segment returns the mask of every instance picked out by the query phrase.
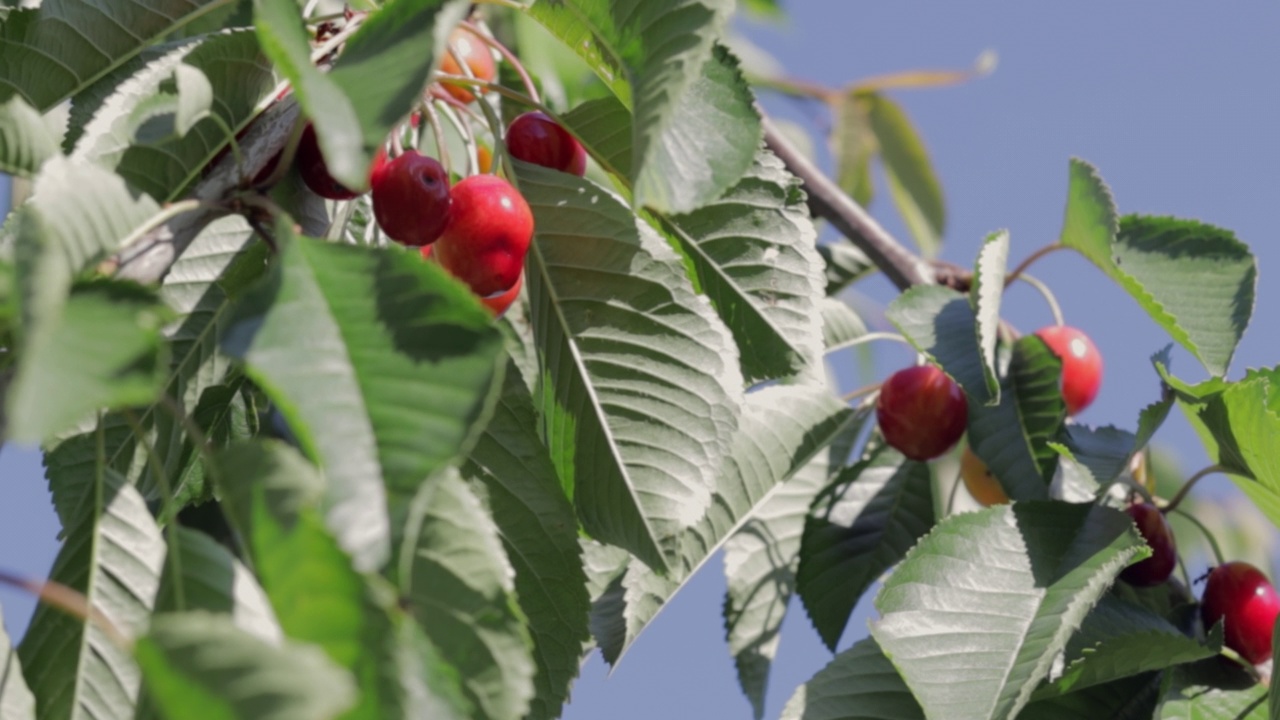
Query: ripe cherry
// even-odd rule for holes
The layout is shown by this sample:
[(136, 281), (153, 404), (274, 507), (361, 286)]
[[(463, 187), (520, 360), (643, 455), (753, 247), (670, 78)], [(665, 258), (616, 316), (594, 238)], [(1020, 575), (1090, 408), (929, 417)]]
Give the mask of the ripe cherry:
[(371, 173), (372, 199), (375, 218), (385, 234), (397, 242), (412, 246), (426, 246), (438, 239), (449, 221), (451, 201), (448, 173), (437, 160), (410, 149), (389, 162), (381, 165), (376, 159)]
[(877, 414), (880, 429), (887, 443), (909, 458), (922, 461), (934, 458), (944, 453), (959, 440), (967, 427), (967, 399), (959, 386), (934, 365), (923, 365), (900, 370), (888, 378), (881, 388), (877, 404)]
[(967, 446), (961, 458), (960, 471), (961, 477), (966, 489), (975, 500), (984, 506), (989, 507), (993, 505), (1009, 503), (1010, 499), (999, 481), (980, 458)]
[(510, 289), (519, 277), (533, 233), (533, 218), (530, 208), (519, 192), (506, 181), (494, 175), (473, 175), (462, 180), (453, 187), (449, 222), (437, 243), (433, 255), (450, 273), (467, 283), (477, 295), (486, 296)]
[(347, 200), (355, 197), (359, 194), (342, 185), (329, 174), (323, 157), (313, 125), (309, 122), (305, 128), (296, 152), (295, 164), (306, 185), (314, 192), (322, 197), (334, 200)]
[(522, 114), (512, 121), (506, 131), (505, 142), (512, 157), (531, 163), (579, 176), (585, 175), (587, 157), (583, 146), (564, 128), (539, 110)]
[(1209, 574), (1201, 602), (1201, 617), (1207, 630), (1220, 620), (1224, 621), (1224, 643), (1252, 664), (1260, 664), (1271, 658), (1273, 630), (1276, 619), (1280, 612), (1280, 596), (1260, 570), (1246, 562), (1232, 561), (1215, 567)]
[(1034, 333), (1045, 342), (1051, 351), (1062, 360), (1062, 392), (1069, 416), (1077, 414), (1090, 405), (1096, 397), (1101, 383), (1103, 367), (1102, 358), (1096, 347), (1087, 335), (1078, 329), (1067, 326), (1048, 326)]
[[(463, 28), (455, 28), (449, 36), (448, 46), (461, 57), (474, 77), (483, 81), (492, 81), (496, 75), (496, 65), (488, 46), (472, 32)], [(464, 85), (448, 82), (442, 82), (443, 89), (459, 101), (470, 104), (475, 98), (473, 92)], [(441, 72), (453, 75), (466, 75), (454, 57), (454, 53), (446, 50), (441, 59), (439, 67)]]
[(1154, 506), (1148, 503), (1137, 503), (1129, 506), (1126, 511), (1133, 520), (1152, 553), (1149, 557), (1129, 566), (1122, 571), (1120, 577), (1131, 585), (1142, 587), (1154, 586), (1164, 582), (1170, 577), (1177, 563), (1176, 543), (1172, 530), (1163, 514)]
[(518, 297), (522, 288), (523, 282), (523, 273), (517, 277), (515, 284), (509, 289), (499, 294), (481, 298), (481, 303), (492, 312), (495, 317), (501, 317), (515, 301)]

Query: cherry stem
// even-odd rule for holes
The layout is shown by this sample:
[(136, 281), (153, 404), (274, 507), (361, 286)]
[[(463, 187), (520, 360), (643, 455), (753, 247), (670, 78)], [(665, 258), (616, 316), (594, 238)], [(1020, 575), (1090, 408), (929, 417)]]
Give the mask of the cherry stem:
[(1222, 564), (1225, 560), (1224, 555), (1215, 537), (1209, 529), (1201, 522), (1191, 514), (1181, 509), (1176, 509), (1172, 512), (1187, 520), (1200, 531), (1205, 538), (1210, 547), (1215, 559), (1216, 564)]
[(962, 477), (962, 472), (957, 471), (951, 490), (948, 495), (948, 499), (945, 509), (945, 517), (949, 517), (952, 513), (954, 508), (954, 503), (958, 494), (958, 489), (963, 482)]
[(1166, 513), (1174, 511), (1187, 496), (1194, 485), (1203, 478), (1211, 474), (1228, 472), (1225, 468), (1218, 464), (1214, 464), (1201, 469), (1192, 475), (1183, 485), (1174, 496), (1160, 511)]
[(489, 4), (508, 8), (522, 12), (527, 12), (529, 6), (510, 0), (474, 0), (474, 4)]
[[(129, 425), (138, 443), (143, 447), (152, 472), (155, 477), (161, 493), (163, 529), (167, 545), (167, 557), (175, 582), (173, 586), (175, 602), (179, 611), (185, 609), (185, 593), (182, 580), (183, 576), (179, 548), (175, 533), (176, 513), (173, 507), (173, 494), (163, 462), (160, 458), (156, 449), (149, 439), (137, 416), (131, 410), (121, 413)], [(98, 459), (100, 463), (105, 463), (105, 458), (100, 455)]]
[(1060, 242), (1052, 242), (1042, 247), (1027, 257), (1012, 271), (1006, 275), (1005, 282), (1005, 286), (1007, 287), (1021, 276), (1028, 267), (1041, 258), (1054, 252), (1068, 248)]
[(192, 416), (188, 415), (172, 396), (166, 393), (160, 396), (158, 405), (164, 409), (176, 420), (181, 424), (204, 461), (211, 478), (217, 487), (220, 479), (219, 470), (214, 460), (211, 442), (203, 430), (194, 420)]
[(513, 68), (517, 73), (529, 97), (536, 103), (540, 103), (540, 97), (536, 87), (526, 69), (516, 56), (506, 47), (495, 39), (487, 35), (481, 28), (469, 21), (464, 21), (459, 24), (481, 39), (484, 43), (498, 52)]
[(857, 346), (869, 342), (881, 340), (888, 340), (895, 341), (906, 344), (914, 349), (910, 342), (903, 336), (897, 333), (887, 332), (869, 332), (860, 336), (834, 345), (826, 349), (825, 354), (829, 354), (839, 350)]
[(882, 386), (884, 382), (879, 382), (867, 385), (865, 385), (841, 396), (843, 402), (850, 402), (855, 399), (878, 391)]
[[(462, 121), (455, 109), (447, 103), (440, 102), (438, 111), (451, 124), (461, 137), (466, 151), (468, 169), (473, 170), (475, 175), (480, 173), (475, 135), (470, 124)], [(433, 112), (437, 103), (432, 102)]]
[(1054, 318), (1055, 324), (1060, 327), (1065, 325), (1064, 318), (1061, 308), (1049, 287), (1044, 283), (1036, 278), (1025, 272), (1020, 272), (1018, 279), (1030, 285), (1042, 295), (1047, 303)]
[(832, 104), (839, 96), (840, 92), (813, 82), (792, 78), (748, 75), (747, 79), (750, 84), (757, 87), (793, 97), (816, 100)]
[[(437, 153), (447, 173), (452, 171), (452, 163), (440, 119), (433, 104), (424, 100), (421, 104), (421, 122), (429, 123), (436, 146)], [(419, 143), (421, 147), (421, 134)]]
[(105, 614), (93, 607), (85, 595), (67, 585), (51, 580), (39, 581), (25, 578), (0, 570), (0, 583), (22, 590), (36, 597), (41, 603), (58, 609), (82, 621), (86, 621), (98, 627), (113, 643), (122, 648), (130, 648), (132, 643), (109, 619)]

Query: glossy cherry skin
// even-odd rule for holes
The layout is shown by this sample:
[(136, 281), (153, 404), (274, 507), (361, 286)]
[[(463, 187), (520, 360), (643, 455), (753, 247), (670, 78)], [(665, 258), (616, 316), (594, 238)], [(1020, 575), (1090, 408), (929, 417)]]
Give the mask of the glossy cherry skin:
[(530, 208), (519, 192), (506, 181), (494, 175), (473, 175), (462, 180), (453, 187), (449, 222), (435, 247), (433, 256), (449, 272), (469, 285), (474, 293), (483, 297), (510, 289), (519, 277), (533, 235), (533, 218)]
[(481, 298), (482, 304), (492, 312), (495, 317), (501, 317), (517, 299), (522, 288), (523, 282), (523, 272), (511, 288), (499, 294)]
[(389, 238), (406, 245), (418, 247), (429, 245), (438, 239), (449, 221), (451, 203), (448, 173), (438, 161), (411, 149), (379, 167), (377, 160), (371, 174), (372, 200), (375, 217), (382, 230)]
[(880, 429), (887, 443), (909, 458), (922, 461), (937, 457), (945, 452), (959, 440), (967, 427), (967, 399), (957, 384), (934, 365), (923, 365), (900, 370), (888, 378), (882, 386), (877, 403), (877, 416)]
[(1210, 572), (1201, 601), (1201, 617), (1207, 631), (1220, 620), (1224, 621), (1224, 643), (1252, 664), (1260, 664), (1271, 658), (1273, 630), (1276, 619), (1280, 612), (1280, 596), (1260, 570), (1246, 562), (1234, 561), (1217, 566)]
[[(455, 28), (450, 35), (448, 43), (449, 47), (460, 55), (475, 78), (484, 81), (492, 81), (496, 75), (496, 65), (488, 46), (473, 33), (463, 28)], [(441, 82), (443, 89), (457, 100), (466, 103), (472, 102), (476, 98), (471, 89), (463, 85), (447, 82)], [(441, 72), (453, 75), (466, 75), (452, 53), (446, 49), (441, 59), (439, 68)]]
[(1010, 499), (999, 481), (982, 460), (978, 458), (971, 448), (966, 447), (961, 459), (960, 469), (961, 477), (966, 489), (975, 500), (984, 506), (989, 507), (993, 505), (1010, 503)]
[(1062, 392), (1069, 416), (1082, 411), (1094, 401), (1102, 381), (1103, 365), (1100, 353), (1087, 335), (1078, 329), (1067, 326), (1048, 326), (1034, 333), (1047, 344), (1050, 350), (1062, 360)]
[(1177, 555), (1175, 537), (1164, 515), (1154, 506), (1148, 503), (1137, 503), (1125, 508), (1152, 552), (1151, 556), (1125, 568), (1119, 577), (1133, 586), (1148, 587), (1164, 583), (1170, 576), (1177, 564)]
[(579, 176), (585, 175), (587, 157), (584, 147), (564, 128), (539, 110), (522, 114), (512, 121), (506, 131), (505, 142), (512, 157), (531, 163)]
[(304, 182), (313, 192), (322, 197), (334, 200), (347, 200), (356, 197), (358, 193), (342, 185), (329, 174), (312, 124), (308, 123), (303, 132), (295, 157), (295, 164)]

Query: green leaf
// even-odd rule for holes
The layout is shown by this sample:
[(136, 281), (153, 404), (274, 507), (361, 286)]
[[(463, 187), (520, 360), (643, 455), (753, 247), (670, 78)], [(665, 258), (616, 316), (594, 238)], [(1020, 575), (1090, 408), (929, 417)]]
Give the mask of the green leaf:
[(1100, 506), (1037, 502), (1020, 502), (947, 518), (920, 542), (887, 580), (875, 603), (883, 617), (872, 623), (872, 633), (929, 715), (956, 719), (1013, 717), (1021, 710), (1091, 608), (1123, 568), (1145, 551), (1143, 543), (1126, 514)]
[(876, 136), (870, 124), (869, 112), (873, 101), (870, 92), (849, 91), (841, 94), (836, 102), (832, 103), (833, 119), (830, 140), (831, 151), (836, 163), (836, 178), (839, 186), (857, 202), (865, 207), (872, 201), (875, 189), (871, 168), (871, 161), (877, 150)]
[(36, 720), (36, 705), (35, 700), (23, 677), (20, 660), (12, 647), (8, 636), (3, 627), (2, 617), (0, 617), (0, 720)]
[(59, 153), (58, 145), (40, 114), (21, 98), (16, 96), (0, 103), (0, 172), (21, 177), (29, 177), (35, 175), (44, 161)]
[(178, 44), (122, 82), (102, 100), (77, 143), (73, 157), (93, 161), (122, 175), (130, 184), (165, 202), (185, 195), (218, 156), (227, 151), (232, 138), (227, 135), (244, 129), (272, 94), (278, 80), (253, 31), (241, 30), (211, 35)]
[(736, 667), (739, 683), (752, 706), (756, 720), (763, 717), (766, 690), (771, 667), (779, 646), (781, 627), (794, 591), (802, 533), (810, 504), (828, 479), (830, 459), (821, 453), (799, 470), (750, 516), (746, 522), (724, 542), (724, 571), (727, 583), (723, 612), (727, 642)]
[(937, 254), (945, 224), (945, 210), (941, 187), (922, 141), (906, 114), (898, 105), (882, 94), (866, 92), (868, 123), (878, 145), (890, 192), (906, 225), (924, 256), (931, 257)]
[[(1195, 221), (1163, 217), (1131, 215), (1118, 219), (1110, 192), (1091, 165), (1074, 159), (1071, 166), (1070, 193), (1060, 242), (1081, 252), (1135, 298), (1143, 309), (1182, 346), (1192, 352), (1212, 375), (1225, 376), (1237, 345), (1251, 317), (1255, 301), (1258, 264), (1248, 248), (1228, 231)], [(1195, 294), (1186, 293), (1186, 287), (1200, 288)]]
[(280, 443), (253, 442), (234, 445), (220, 455), (218, 478), (228, 516), (238, 529), (287, 638), (317, 644), (332, 660), (353, 673), (360, 690), (359, 704), (349, 718), (395, 718), (424, 717), (457, 720), (467, 716), (456, 673), (438, 658), (436, 651), (411, 619), (387, 605), (390, 590), (355, 572), (351, 561), (325, 527), (317, 506), (326, 491), (323, 478), (296, 451)]
[(1039, 720), (1097, 720), (1102, 717), (1117, 720), (1149, 720), (1156, 711), (1160, 698), (1162, 673), (1150, 672), (1117, 681), (1030, 703), (1019, 716)]
[(1095, 428), (1080, 424), (1073, 424), (1065, 427), (1064, 443), (1074, 459), (1084, 465), (1097, 483), (1104, 486), (1111, 483), (1125, 471), (1132, 456), (1137, 450), (1133, 433), (1110, 426)]
[(782, 711), (781, 720), (925, 720), (925, 714), (898, 672), (873, 638), (867, 637), (838, 655), (811, 679), (799, 687)]
[(632, 140), (631, 135), (632, 119), (630, 110), (616, 97), (609, 96), (584, 102), (561, 116), (566, 128), (571, 129), (600, 164), (609, 172), (624, 179), (630, 179), (632, 170)]
[(867, 459), (841, 472), (815, 501), (805, 522), (797, 578), (797, 590), (813, 625), (828, 648), (834, 652), (854, 608), (863, 594), (933, 526), (932, 474), (927, 464), (909, 460), (883, 444)]
[(487, 720), (517, 720), (524, 716), (533, 695), (534, 664), (530, 655), (530, 639), (514, 595), (513, 572), (499, 539), (497, 527), (467, 485), (450, 471), (424, 482), (410, 509), (400, 559), (399, 582), (419, 623), (445, 660), (455, 667), (462, 679), (464, 693), (479, 711), (475, 717)]
[[(156, 608), (156, 612), (174, 612), (198, 610), (225, 616), (239, 630), (266, 642), (277, 643), (284, 637), (266, 594), (251, 571), (227, 549), (205, 533), (178, 525), (173, 533), (180, 559), (176, 564), (170, 560), (165, 563)], [(174, 568), (180, 568), (181, 578), (175, 578)]]
[(22, 96), (39, 112), (44, 112), (89, 86), (157, 40), (234, 0), (92, 0), (76, 3), (65, 0), (49, 0), (36, 9), (24, 9), (10, 12), (0, 29), (0, 98), (15, 94)]
[(998, 405), (990, 407), (969, 403), (968, 441), (973, 451), (999, 481), (1009, 497), (1015, 500), (1045, 499), (1057, 462), (1057, 454), (1048, 444), (1058, 439), (1066, 413), (1060, 389), (1061, 362), (1037, 336), (1022, 337), (1014, 346), (1013, 356)]
[(1250, 686), (1225, 688), (1199, 682), (1191, 665), (1175, 669), (1170, 689), (1166, 694), (1158, 716), (1159, 720), (1266, 720), (1268, 716), (1267, 700), (1268, 690), (1267, 685), (1255, 684)]
[(160, 393), (167, 363), (161, 330), (169, 314), (151, 291), (130, 283), (102, 280), (76, 287), (59, 315), (44, 323), (27, 337), (8, 396), (9, 436), (19, 442), (37, 442), (66, 430), (101, 408), (117, 409), (151, 403)]
[(651, 565), (663, 569), (676, 555), (675, 538), (703, 516), (710, 503), (715, 471), (725, 460), (740, 412), (743, 384), (731, 336), (706, 299), (694, 294), (677, 256), (647, 223), (639, 221), (617, 197), (584, 179), (518, 162), (519, 187), (535, 214), (536, 233), (526, 261), (526, 283), (536, 341), (541, 350), (538, 397), (551, 456), (586, 531), (598, 540), (624, 547)]
[(834, 298), (827, 297), (819, 299), (819, 306), (823, 327), (824, 349), (829, 352), (866, 334), (868, 330), (865, 323), (855, 310), (847, 304)]
[[(50, 579), (84, 595), (93, 611), (106, 617), (117, 632), (135, 635), (144, 631), (158, 593), (166, 549), (163, 538), (141, 496), (116, 473), (108, 470), (82, 499), (66, 529), (66, 538), (50, 573)], [(95, 623), (43, 603), (36, 610), (18, 651), (28, 683), (37, 700), (40, 718), (132, 718), (142, 678), (127, 649)]]
[(848, 242), (835, 242), (818, 245), (818, 251), (825, 262), (826, 292), (827, 296), (835, 296), (855, 281), (870, 274), (875, 270), (875, 266), (860, 249)]
[(1000, 398), (1000, 386), (997, 370), (996, 352), (999, 333), (1001, 300), (1004, 291), (1009, 245), (1009, 235), (1007, 231), (999, 231), (988, 235), (985, 239), (975, 264), (970, 294), (970, 302), (976, 317), (977, 342), (981, 353), (983, 375), (986, 383), (989, 404), (997, 404)]
[(313, 646), (268, 643), (243, 631), (223, 616), (199, 612), (158, 615), (152, 620), (148, 634), (137, 642), (134, 652), (144, 675), (150, 698), (158, 705), (163, 716), (172, 720), (221, 720), (229, 718), (253, 718), (263, 720), (322, 720), (335, 717), (354, 704), (356, 693), (351, 676), (335, 665)]
[(943, 286), (923, 285), (908, 289), (892, 302), (886, 311), (886, 316), (918, 351), (926, 355), (963, 388), (972, 400), (970, 409), (1001, 397), (990, 393), (987, 383), (987, 369), (979, 339), (979, 331), (977, 319), (968, 299), (963, 295)]
[(717, 483), (715, 500), (710, 511), (698, 524), (680, 536), (681, 562), (667, 577), (633, 560), (622, 577), (614, 580), (616, 592), (608, 592), (593, 606), (592, 629), (606, 661), (615, 664), (675, 592), (711, 557), (730, 536), (772, 498), (799, 471), (860, 419), (847, 406), (836, 399), (824, 384), (768, 386), (749, 394), (742, 422)]
[(761, 148), (749, 173), (722, 197), (692, 213), (671, 218), (673, 233), (692, 265), (698, 282), (732, 332), (740, 353), (743, 373), (748, 382), (793, 375), (817, 361), (821, 351), (821, 317), (814, 305), (822, 296), (821, 261), (813, 244), (816, 236), (799, 183), (770, 151)]
[[(760, 120), (753, 109), (751, 94), (729, 50), (715, 44), (734, 5), (730, 0), (674, 0), (662, 3), (631, 1), (613, 4), (602, 0), (556, 0), (534, 4), (528, 12), (567, 46), (577, 52), (633, 114), (629, 179), (635, 190), (636, 204), (668, 212), (687, 212), (720, 195), (748, 169), (761, 137)], [(695, 158), (686, 151), (692, 141), (701, 149)]]
[(578, 676), (583, 647), (590, 641), (588, 622), (590, 603), (572, 503), (565, 496), (547, 450), (537, 433), (537, 418), (528, 389), (514, 367), (509, 367), (505, 375), (503, 393), (490, 421), (463, 468), (464, 474), (483, 483), (484, 497), (502, 538), (505, 551), (515, 571), (515, 589), (532, 637), (536, 693), (530, 705), (529, 720), (558, 718), (569, 693), (570, 684)]
[[(245, 362), (247, 374), (277, 403), (306, 454), (325, 470), (327, 522), (362, 571), (378, 567), (388, 558), (391, 528), (387, 511), (400, 512), (423, 479), (467, 451), (487, 416), (501, 381), (502, 340), (489, 315), (468, 290), (438, 266), (399, 248), (381, 250), (329, 244), (307, 238), (294, 238), (285, 246), (270, 276), (238, 302), (233, 322), (221, 339), (224, 352)], [(278, 241), (288, 240), (286, 232), (277, 232)]]
[(1120, 679), (1215, 656), (1221, 651), (1221, 625), (1213, 629), (1207, 644), (1186, 635), (1168, 621), (1149, 610), (1106, 595), (1086, 617), (1080, 629), (1068, 642), (1065, 653), (1065, 670), (1052, 683), (1039, 689), (1033, 696), (1037, 700), (1080, 690)]

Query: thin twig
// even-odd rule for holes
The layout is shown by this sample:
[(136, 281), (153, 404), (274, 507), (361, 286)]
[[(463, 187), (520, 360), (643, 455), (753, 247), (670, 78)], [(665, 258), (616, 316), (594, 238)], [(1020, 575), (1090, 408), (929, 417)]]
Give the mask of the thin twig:
[(1006, 287), (1019, 278), (1024, 271), (1033, 263), (1043, 257), (1054, 252), (1068, 247), (1059, 242), (1054, 242), (1046, 245), (1034, 252), (1026, 258), (1013, 270), (1006, 275), (1005, 282)]
[(1196, 483), (1203, 478), (1211, 474), (1229, 472), (1222, 465), (1214, 464), (1201, 469), (1188, 478), (1188, 479), (1168, 503), (1161, 508), (1161, 512), (1166, 513), (1174, 511), (1185, 498)]

